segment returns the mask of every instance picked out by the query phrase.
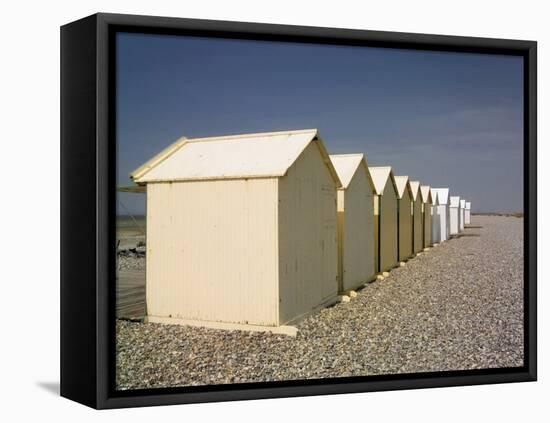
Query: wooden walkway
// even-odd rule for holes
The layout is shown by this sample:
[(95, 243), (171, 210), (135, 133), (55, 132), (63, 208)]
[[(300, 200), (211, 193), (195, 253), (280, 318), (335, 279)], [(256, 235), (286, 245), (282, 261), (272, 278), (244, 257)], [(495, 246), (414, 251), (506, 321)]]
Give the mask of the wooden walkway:
[(118, 272), (117, 278), (116, 295), (116, 312), (117, 318), (136, 319), (143, 318), (146, 314), (145, 289), (145, 271), (124, 270)]

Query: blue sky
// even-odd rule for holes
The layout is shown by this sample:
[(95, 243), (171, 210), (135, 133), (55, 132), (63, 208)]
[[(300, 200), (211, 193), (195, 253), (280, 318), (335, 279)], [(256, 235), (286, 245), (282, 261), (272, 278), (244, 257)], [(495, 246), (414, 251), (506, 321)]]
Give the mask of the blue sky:
[[(339, 46), (122, 33), (117, 36), (117, 184), (130, 186), (129, 173), (162, 149), (182, 136), (191, 137), (310, 128), (318, 128), (329, 153), (366, 153), (369, 165), (391, 165), (396, 175), (405, 175), (435, 187), (450, 187), (451, 193), (471, 200), (473, 211), (523, 212), (523, 65), (521, 57), (495, 55)], [(145, 214), (144, 195), (118, 194), (118, 213)]]

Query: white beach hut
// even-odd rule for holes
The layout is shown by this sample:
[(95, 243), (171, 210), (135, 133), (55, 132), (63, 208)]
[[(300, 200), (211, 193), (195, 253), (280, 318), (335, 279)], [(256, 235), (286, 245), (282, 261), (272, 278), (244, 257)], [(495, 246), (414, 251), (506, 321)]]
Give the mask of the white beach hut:
[(466, 201), (465, 199), (461, 199), (460, 201), (459, 210), (459, 222), (460, 232), (464, 231), (465, 215), (465, 205)]
[(439, 205), (439, 200), (437, 194), (437, 192), (432, 189), (430, 189), (431, 194), (433, 203), (431, 209), (431, 221), (432, 227), (431, 232), (432, 244), (439, 244), (441, 236), (440, 231), (440, 219), (438, 214), (437, 209)]
[(398, 265), (397, 248), (398, 241), (397, 232), (397, 189), (394, 176), (391, 167), (387, 166), (380, 167), (368, 167), (375, 187), (376, 194), (374, 198), (374, 216), (375, 238), (375, 260), (376, 268), (378, 273), (388, 271)]
[(420, 182), (416, 181), (410, 181), (411, 190), (413, 199), (412, 209), (413, 221), (413, 253), (417, 254), (423, 250), (423, 217), (422, 213), (423, 205), (422, 200), (420, 192)]
[(240, 328), (256, 330), (294, 331), (286, 325), (316, 309), (335, 301), (338, 292), (337, 269), (337, 189), (342, 186), (316, 129), (191, 139), (183, 138), (161, 152), (131, 174), (133, 181), (147, 187), (146, 297), (148, 320), (153, 322), (191, 324), (223, 328)]
[(423, 214), (423, 247), (427, 248), (432, 246), (432, 206), (433, 202), (431, 194), (430, 186), (421, 186), (420, 190), (423, 206), (422, 212)]
[(450, 199), (449, 211), (450, 223), (450, 235), (455, 235), (459, 233), (460, 229), (460, 196), (451, 196)]
[(471, 202), (466, 202), (465, 205), (465, 217), (464, 222), (467, 226), (468, 225), (471, 223)]
[(437, 194), (437, 200), (438, 204), (435, 210), (437, 214), (439, 221), (439, 232), (438, 230), (439, 238), (439, 243), (444, 241), (448, 239), (450, 235), (450, 220), (449, 215), (450, 211), (449, 206), (449, 188), (435, 188), (431, 190)]
[(338, 191), (338, 256), (339, 292), (345, 292), (355, 289), (367, 282), (371, 281), (376, 278), (374, 244), (374, 212), (373, 198), (375, 190), (366, 161), (363, 154), (344, 154), (340, 155), (331, 155), (330, 158), (342, 184)]
[(412, 191), (410, 185), (408, 176), (395, 176), (395, 180), (398, 194), (398, 205), (397, 209), (398, 215), (398, 257), (401, 262), (408, 260), (413, 254), (413, 199)]

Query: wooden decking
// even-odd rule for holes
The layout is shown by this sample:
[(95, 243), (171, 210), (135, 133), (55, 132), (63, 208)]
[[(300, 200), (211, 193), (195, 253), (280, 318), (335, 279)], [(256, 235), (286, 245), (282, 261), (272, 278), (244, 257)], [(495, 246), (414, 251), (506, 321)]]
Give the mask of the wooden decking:
[(146, 314), (145, 289), (145, 271), (124, 270), (118, 272), (117, 278), (116, 295), (116, 314), (117, 318), (136, 319), (143, 318)]

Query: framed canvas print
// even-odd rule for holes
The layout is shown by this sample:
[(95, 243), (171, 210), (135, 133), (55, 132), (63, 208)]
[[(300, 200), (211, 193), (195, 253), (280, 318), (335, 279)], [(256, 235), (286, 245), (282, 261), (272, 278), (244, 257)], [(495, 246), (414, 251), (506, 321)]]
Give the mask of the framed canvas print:
[(525, 381), (536, 381), (536, 42), (524, 41), (107, 14), (97, 14), (61, 27), (61, 395), (95, 408), (109, 408)]

